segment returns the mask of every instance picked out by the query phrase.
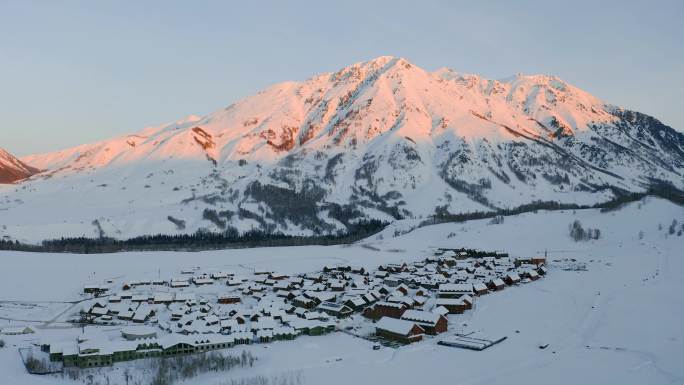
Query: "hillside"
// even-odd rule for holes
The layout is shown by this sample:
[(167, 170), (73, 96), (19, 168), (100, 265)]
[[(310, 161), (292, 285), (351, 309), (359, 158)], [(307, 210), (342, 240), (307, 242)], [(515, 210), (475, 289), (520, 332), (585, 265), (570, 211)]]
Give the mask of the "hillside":
[(39, 172), (39, 170), (28, 165), (18, 159), (0, 147), (0, 184), (7, 184), (19, 181)]
[(66, 236), (108, 236), (120, 238), (159, 233), (169, 234), (252, 229), (309, 235), (342, 231), (355, 221), (373, 218), (388, 221), (442, 214), (509, 208), (539, 200), (589, 204), (608, 200), (623, 191), (639, 192), (655, 185), (684, 189), (684, 135), (646, 115), (613, 106), (551, 75), (518, 75), (502, 80), (491, 80), (446, 69), (428, 72), (400, 58), (382, 57), (302, 81), (278, 84), (204, 117), (195, 116), (129, 135), (52, 153), (27, 156), (21, 160), (45, 171), (16, 186), (0, 188), (0, 208), (10, 214), (0, 224), (0, 236), (29, 241)]

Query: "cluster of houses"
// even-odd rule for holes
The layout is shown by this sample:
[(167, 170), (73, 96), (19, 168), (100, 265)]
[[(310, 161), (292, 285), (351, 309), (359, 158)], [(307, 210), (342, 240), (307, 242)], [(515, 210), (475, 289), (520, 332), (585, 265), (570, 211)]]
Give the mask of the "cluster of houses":
[(123, 325), (121, 335), (114, 338), (86, 335), (75, 341), (47, 344), (43, 347), (54, 361), (62, 361), (65, 366), (85, 367), (110, 365), (114, 362), (145, 357), (163, 357), (221, 349), (237, 345), (293, 339), (300, 335), (318, 335), (337, 330), (370, 330), (373, 337), (403, 343), (419, 342), (425, 335), (436, 335), (448, 331), (448, 315), (462, 313), (472, 308), (477, 297), (521, 283), (535, 280), (546, 274), (545, 259), (514, 260), (505, 255), (488, 254), (484, 256), (465, 250), (449, 250), (417, 262), (381, 265), (373, 272), (364, 268), (340, 265), (324, 267), (321, 271), (292, 275), (265, 270), (239, 274), (225, 271), (206, 271), (196, 268), (182, 270), (180, 276), (169, 280), (145, 280), (124, 282), (116, 292), (110, 287), (89, 284), (84, 290), (101, 296), (88, 301), (81, 314), (93, 324)]
[(486, 253), (483, 257), (481, 252), (458, 251), (453, 250), (445, 255), (433, 257), (409, 264), (392, 264), (381, 266), (374, 275), (383, 279), (383, 284), (394, 289), (383, 300), (365, 308), (363, 312), (364, 316), (376, 320), (376, 335), (388, 340), (409, 343), (420, 341), (424, 335), (436, 335), (448, 331), (448, 314), (460, 314), (472, 308), (477, 297), (493, 292), (503, 290), (507, 287), (536, 280), (547, 273), (545, 258), (511, 259), (506, 255)]

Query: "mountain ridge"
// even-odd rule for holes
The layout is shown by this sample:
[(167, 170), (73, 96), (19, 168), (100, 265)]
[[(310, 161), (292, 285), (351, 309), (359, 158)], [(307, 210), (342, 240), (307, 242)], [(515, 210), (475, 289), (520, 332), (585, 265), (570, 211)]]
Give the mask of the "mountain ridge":
[[(617, 191), (638, 192), (663, 182), (684, 190), (684, 135), (649, 116), (610, 105), (552, 75), (516, 75), (499, 81), (445, 69), (427, 72), (402, 58), (385, 56), (299, 81), (279, 83), (206, 116), (192, 116), (173, 123), (145, 129), (137, 133), (51, 153), (22, 157), (22, 161), (44, 170), (22, 183), (33, 192), (6, 191), (2, 208), (17, 213), (30, 212), (30, 204), (56, 213), (54, 219), (36, 239), (55, 233), (55, 218), (68, 217), (59, 235), (93, 235), (101, 232), (116, 238), (147, 234), (260, 229), (269, 232), (316, 234), (344, 231), (351, 222), (366, 219), (420, 218), (439, 213), (457, 213), (508, 208), (540, 200), (587, 204), (610, 200)], [(51, 205), (48, 194), (66, 195), (76, 187), (83, 191), (90, 208), (78, 215), (61, 213)], [(21, 223), (8, 225), (6, 236), (22, 238)]]
[(23, 162), (19, 159), (2, 148), (0, 148), (0, 184), (8, 184), (17, 182), (27, 178), (39, 172), (39, 170)]

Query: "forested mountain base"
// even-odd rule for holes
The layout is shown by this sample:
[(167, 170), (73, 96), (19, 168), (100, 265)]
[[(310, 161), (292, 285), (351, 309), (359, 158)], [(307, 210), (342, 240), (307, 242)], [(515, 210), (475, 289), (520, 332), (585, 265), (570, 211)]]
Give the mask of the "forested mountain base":
[[(349, 244), (376, 234), (386, 227), (389, 223), (373, 219), (348, 225), (351, 230), (332, 234), (309, 236), (299, 236), (253, 230), (241, 234), (232, 227), (221, 233), (201, 231), (193, 234), (171, 235), (162, 234), (138, 237), (122, 240), (105, 237), (95, 238), (80, 237), (76, 238), (63, 238), (43, 241), (40, 245), (32, 245), (9, 240), (0, 240), (0, 250), (8, 250), (42, 252), (99, 253), (130, 251), (196, 251), (216, 249), (288, 246)], [(626, 203), (638, 201), (648, 196), (660, 197), (680, 205), (684, 205), (684, 193), (667, 185), (652, 186), (646, 193), (630, 193), (613, 190), (617, 197), (612, 200), (592, 205), (567, 204), (551, 201), (539, 201), (509, 209), (458, 214), (440, 213), (421, 222), (419, 227), (443, 223), (492, 218), (496, 218), (541, 210), (566, 210), (599, 209), (603, 211), (617, 210)]]

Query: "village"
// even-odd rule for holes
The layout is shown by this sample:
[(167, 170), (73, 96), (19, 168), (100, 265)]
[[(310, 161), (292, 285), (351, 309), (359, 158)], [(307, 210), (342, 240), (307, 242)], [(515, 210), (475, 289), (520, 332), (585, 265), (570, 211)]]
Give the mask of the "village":
[[(517, 285), (535, 281), (547, 275), (546, 257), (512, 258), (506, 254), (460, 249), (440, 249), (432, 255), (414, 262), (384, 264), (373, 270), (342, 264), (324, 266), (320, 271), (298, 274), (285, 274), (265, 269), (237, 269), (230, 271), (193, 267), (180, 270), (173, 278), (129, 280), (106, 279), (101, 283), (88, 283), (83, 288), (81, 308), (69, 321), (83, 328), (78, 338), (35, 342), (52, 364), (82, 368), (108, 366), (118, 362), (150, 357), (170, 357), (230, 348), (239, 345), (294, 339), (301, 335), (315, 336), (333, 332), (341, 332), (375, 342), (373, 349), (379, 349), (381, 345), (394, 347), (448, 335), (451, 317), (472, 310), (479, 296), (488, 295)], [(458, 336), (458, 342), (448, 337), (438, 342), (443, 345), (480, 350), (493, 344), (474, 337)], [(117, 330), (115, 334), (102, 332), (104, 328)], [(31, 331), (12, 329), (16, 333)]]

